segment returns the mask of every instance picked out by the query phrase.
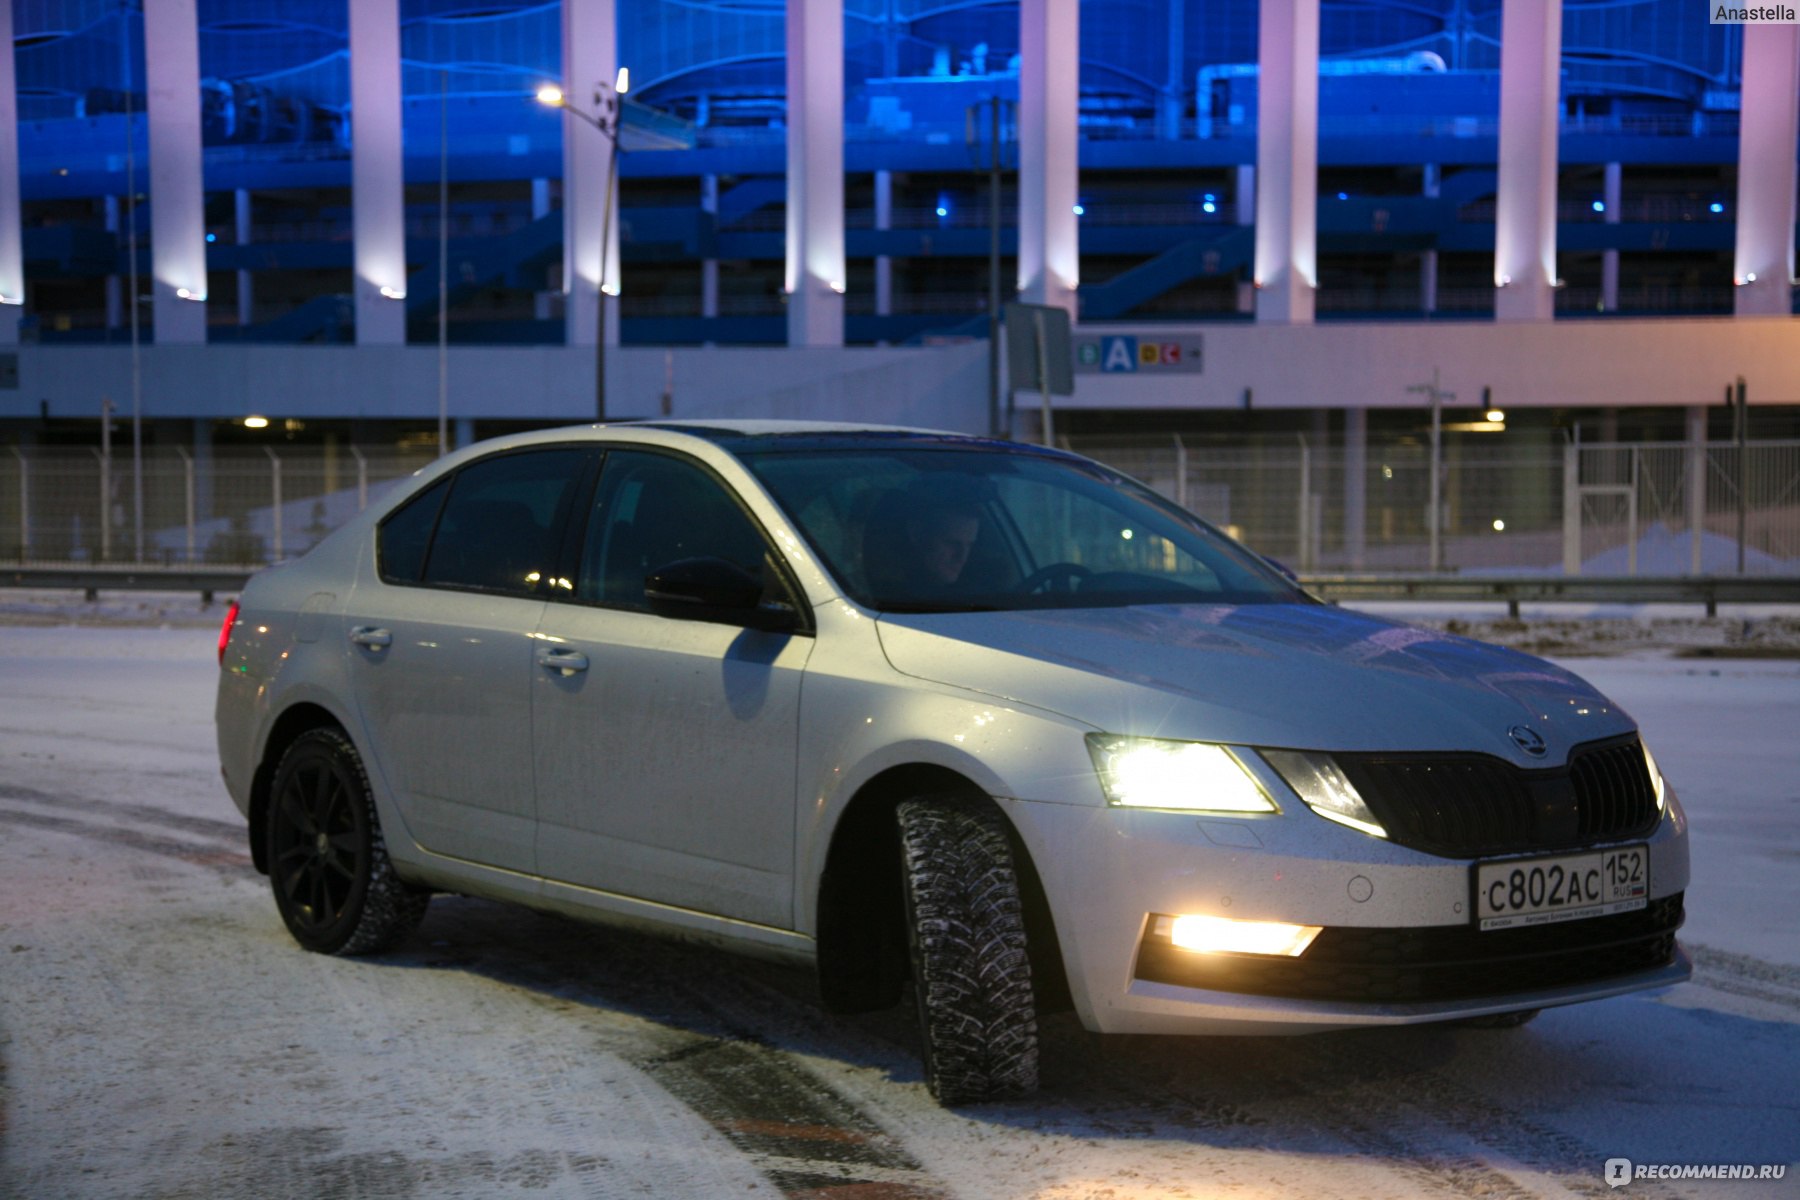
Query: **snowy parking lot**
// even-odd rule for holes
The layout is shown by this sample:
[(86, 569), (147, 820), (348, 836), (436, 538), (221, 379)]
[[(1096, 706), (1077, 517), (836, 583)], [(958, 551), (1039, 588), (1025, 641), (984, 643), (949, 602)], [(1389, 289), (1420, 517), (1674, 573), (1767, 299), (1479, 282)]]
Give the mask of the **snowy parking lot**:
[[(696, 1197), (781, 1196), (1010, 1198), (1800, 1196), (1800, 658), (1686, 658), (1659, 651), (1565, 660), (1635, 715), (1692, 818), (1694, 873), (1683, 940), (1697, 961), (1694, 981), (1670, 990), (1553, 1011), (1515, 1031), (1423, 1027), (1270, 1039), (1097, 1038), (1063, 1015), (1046, 1022), (1043, 1092), (1025, 1101), (945, 1112), (925, 1093), (907, 1011), (848, 1019), (823, 1016), (801, 974), (476, 900), (438, 897), (418, 937), (394, 955), (345, 961), (303, 953), (285, 933), (219, 778), (212, 729), (216, 620), (191, 628), (0, 624), (0, 1197)], [(1787, 1166), (1781, 1181), (1640, 1180), (1614, 1192), (1602, 1172), (1613, 1157), (1656, 1166)]]

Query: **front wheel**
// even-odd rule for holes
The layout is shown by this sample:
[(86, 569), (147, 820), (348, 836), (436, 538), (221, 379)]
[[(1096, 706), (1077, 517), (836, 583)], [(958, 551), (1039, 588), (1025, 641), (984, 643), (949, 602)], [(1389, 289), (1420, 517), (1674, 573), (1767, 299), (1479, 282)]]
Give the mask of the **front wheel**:
[(898, 808), (909, 942), (927, 1085), (935, 1099), (947, 1106), (1024, 1095), (1037, 1087), (1038, 1057), (1036, 1017), (1019, 886), (1003, 817), (986, 801), (957, 797), (928, 797), (904, 801)]
[(423, 918), (431, 894), (400, 881), (389, 860), (362, 761), (346, 735), (333, 728), (318, 728), (300, 735), (283, 754), (273, 782), (267, 826), (267, 861), (276, 904), (291, 935), (307, 949), (326, 954), (354, 955), (387, 949), (411, 933)]

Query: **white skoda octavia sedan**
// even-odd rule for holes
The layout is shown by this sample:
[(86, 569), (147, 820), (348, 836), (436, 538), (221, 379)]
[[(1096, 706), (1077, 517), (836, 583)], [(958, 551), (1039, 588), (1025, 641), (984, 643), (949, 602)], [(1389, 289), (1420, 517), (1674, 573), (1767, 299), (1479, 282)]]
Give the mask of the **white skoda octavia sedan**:
[(659, 423), (554, 430), (486, 442), (442, 459), (299, 559), (257, 574), (223, 629), (216, 719), (223, 772), (286, 925), (304, 948), (338, 955), (380, 951), (412, 933), (434, 892), (477, 894), (811, 966), (829, 1008), (867, 1011), (916, 998), (928, 1086), (947, 1105), (1022, 1093), (1035, 1086), (1038, 1012), (1071, 1007), (1088, 1029), (1110, 1033), (1270, 1034), (1439, 1021), (1518, 1025), (1541, 1009), (1677, 983), (1691, 968), (1676, 940), (1689, 873), (1685, 815), (1626, 713), (1574, 675), (1526, 655), (1329, 607), (1239, 544), (1112, 470), (1065, 452), (913, 430), (765, 422)]

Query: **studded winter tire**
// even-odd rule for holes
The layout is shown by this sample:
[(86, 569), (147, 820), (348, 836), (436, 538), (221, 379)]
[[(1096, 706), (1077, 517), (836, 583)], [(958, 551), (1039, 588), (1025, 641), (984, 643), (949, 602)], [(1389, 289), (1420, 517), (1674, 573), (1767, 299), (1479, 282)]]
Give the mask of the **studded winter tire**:
[(938, 1102), (951, 1106), (1022, 1095), (1036, 1089), (1038, 1068), (1037, 1028), (1020, 893), (1003, 817), (984, 799), (927, 796), (902, 802), (898, 809), (908, 933), (927, 1084)]
[(307, 949), (326, 954), (357, 955), (390, 948), (414, 931), (423, 917), (431, 894), (400, 881), (388, 857), (364, 768), (354, 746), (339, 729), (319, 728), (299, 736), (282, 755), (273, 782), (266, 828), (269, 873), (276, 903), (290, 933)]

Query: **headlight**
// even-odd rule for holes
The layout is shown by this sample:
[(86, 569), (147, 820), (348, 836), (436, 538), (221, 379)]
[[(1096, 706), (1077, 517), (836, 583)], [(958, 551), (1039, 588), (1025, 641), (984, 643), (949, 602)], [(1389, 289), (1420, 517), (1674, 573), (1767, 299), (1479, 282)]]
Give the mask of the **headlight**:
[(1666, 811), (1666, 783), (1657, 763), (1645, 742), (1640, 737), (1640, 746), (1653, 788), (1656, 805), (1659, 815)]
[(1321, 816), (1373, 836), (1385, 838), (1387, 833), (1353, 785), (1333, 760), (1327, 755), (1293, 751), (1261, 750), (1260, 754), (1313, 810)]
[(1127, 737), (1118, 735), (1088, 734), (1087, 745), (1109, 803), (1122, 806), (1217, 812), (1279, 812), (1271, 797), (1229, 747), (1215, 744)]

